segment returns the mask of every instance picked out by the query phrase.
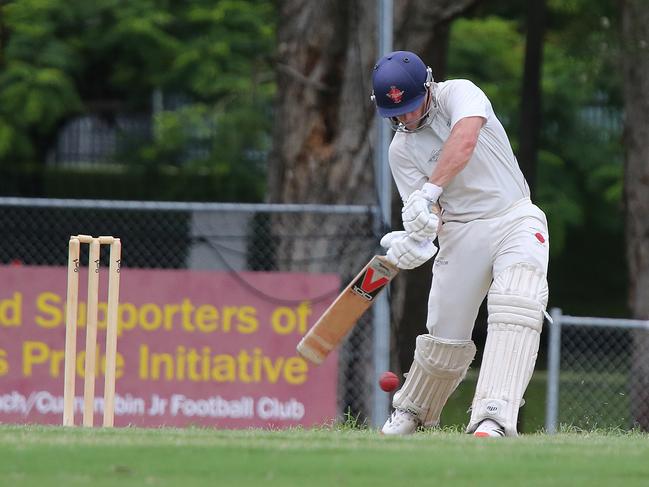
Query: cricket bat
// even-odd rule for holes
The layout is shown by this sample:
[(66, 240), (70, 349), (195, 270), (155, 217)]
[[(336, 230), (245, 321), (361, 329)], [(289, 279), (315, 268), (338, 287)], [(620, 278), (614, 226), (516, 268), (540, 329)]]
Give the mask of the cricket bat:
[(304, 358), (317, 365), (321, 364), (328, 355), (332, 351), (339, 345), (363, 314), (372, 304), (377, 296), (398, 273), (399, 269), (388, 261), (384, 256), (375, 255), (370, 261), (332, 303), (318, 320), (297, 345), (297, 352)]

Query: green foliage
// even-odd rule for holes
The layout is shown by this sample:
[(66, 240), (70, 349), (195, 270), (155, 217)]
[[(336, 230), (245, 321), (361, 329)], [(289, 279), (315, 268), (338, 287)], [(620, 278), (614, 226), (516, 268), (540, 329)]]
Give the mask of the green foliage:
[(519, 98), (513, 95), (520, 93), (520, 88), (524, 55), (524, 40), (518, 31), (518, 25), (513, 21), (497, 17), (488, 16), (480, 19), (459, 19), (453, 23), (449, 51), (449, 78), (466, 78), (475, 82), (486, 93), (506, 128), (511, 128), (515, 123), (519, 106)]
[[(551, 234), (551, 250), (554, 256), (562, 254), (571, 229), (593, 224), (593, 231), (600, 230), (615, 234), (622, 230), (619, 218), (622, 174), (620, 141), (617, 127), (606, 127), (591, 115), (601, 113), (615, 122), (620, 108), (616, 104), (618, 80), (615, 76), (609, 76), (611, 59), (605, 54), (615, 45), (615, 38), (602, 21), (611, 11), (601, 2), (591, 3), (584, 0), (574, 0), (570, 2), (550, 2), (551, 23), (546, 36), (542, 74), (542, 130), (538, 163), (536, 200), (548, 215)], [(520, 100), (524, 46), (523, 26), (517, 21), (487, 15), (487, 17), (457, 20), (452, 26), (449, 54), (449, 77), (467, 77), (477, 83), (490, 98), (496, 112), (510, 135), (514, 148), (518, 147), (520, 108), (526, 101)], [(590, 23), (588, 32), (578, 25), (577, 19)], [(574, 26), (565, 19), (575, 19)]]
[(264, 180), (262, 166), (256, 159), (267, 150), (273, 82), (271, 60), (274, 43), (274, 5), (270, 0), (169, 2), (165, 0), (133, 0), (126, 2), (115, 0), (12, 0), (4, 6), (1, 20), (9, 36), (0, 58), (0, 164), (42, 162), (59, 129), (68, 119), (81, 114), (97, 114), (109, 121), (118, 114), (153, 113), (152, 93), (163, 93), (165, 99), (182, 99), (181, 106), (164, 107), (154, 115), (152, 140), (130, 140), (129, 151), (118, 154), (120, 162), (135, 166), (165, 164), (199, 167), (210, 174), (231, 176), (246, 171)]
[[(619, 64), (618, 7), (608, 0), (549, 0), (542, 69), (542, 120), (535, 201), (546, 211), (550, 228), (551, 259), (549, 275), (552, 305), (563, 307), (566, 313), (626, 316), (626, 274), (622, 209), (623, 155), (621, 127), (621, 72)], [(451, 30), (449, 57), (449, 77), (469, 77), (485, 90), (511, 139), (515, 150), (518, 146), (520, 108), (527, 100), (520, 100), (525, 23), (528, 16), (523, 2), (504, 0), (498, 4), (482, 2), (472, 18), (455, 22)]]
[(53, 67), (39, 68), (29, 64), (20, 62), (14, 62), (3, 72), (0, 81), (0, 105), (5, 116), (11, 115), (12, 119), (18, 127), (31, 127), (40, 132), (46, 132), (55, 128), (58, 121), (66, 115), (80, 109), (81, 103), (70, 78), (65, 72)]
[(559, 253), (564, 249), (569, 228), (574, 228), (584, 223), (584, 203), (577, 182), (572, 178), (566, 176), (572, 172), (564, 159), (548, 151), (540, 151), (538, 173), (539, 183), (537, 193), (537, 199), (548, 216), (548, 223), (552, 253)]
[(230, 97), (234, 94), (253, 97), (261, 91), (268, 93), (271, 88), (267, 81), (265, 86), (260, 81), (260, 76), (269, 80), (269, 67), (267, 63), (272, 49), (274, 32), (274, 9), (269, 1), (217, 1), (203, 0), (187, 6), (178, 6), (176, 13), (184, 22), (185, 28), (194, 33), (191, 49), (184, 49), (175, 56), (168, 82), (177, 86), (191, 86), (192, 92), (205, 98), (213, 98)]

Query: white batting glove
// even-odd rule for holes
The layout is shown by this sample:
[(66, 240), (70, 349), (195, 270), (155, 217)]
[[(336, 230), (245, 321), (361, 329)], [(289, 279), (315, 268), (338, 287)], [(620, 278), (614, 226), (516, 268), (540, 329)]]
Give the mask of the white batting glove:
[(387, 234), (380, 241), (381, 246), (388, 249), (386, 256), (389, 261), (401, 269), (413, 269), (423, 264), (432, 258), (436, 254), (438, 249), (431, 240), (427, 240), (419, 241), (414, 239), (404, 231), (395, 231)]
[(421, 190), (414, 191), (409, 197), (402, 210), (402, 219), (404, 228), (413, 239), (423, 241), (427, 240), (434, 241), (437, 236), (440, 223), (440, 218), (432, 209), (442, 192), (441, 187), (431, 183), (425, 183)]

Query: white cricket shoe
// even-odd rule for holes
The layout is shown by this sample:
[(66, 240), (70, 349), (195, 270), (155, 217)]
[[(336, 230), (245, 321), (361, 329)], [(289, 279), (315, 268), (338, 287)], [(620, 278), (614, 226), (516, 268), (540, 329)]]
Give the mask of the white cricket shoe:
[(485, 419), (480, 423), (478, 427), (473, 434), (476, 437), (505, 437), (505, 430), (500, 424), (493, 420), (489, 419)]
[(383, 435), (409, 435), (414, 433), (420, 425), (420, 422), (417, 416), (408, 411), (401, 409), (395, 409), (384, 425), (381, 431)]

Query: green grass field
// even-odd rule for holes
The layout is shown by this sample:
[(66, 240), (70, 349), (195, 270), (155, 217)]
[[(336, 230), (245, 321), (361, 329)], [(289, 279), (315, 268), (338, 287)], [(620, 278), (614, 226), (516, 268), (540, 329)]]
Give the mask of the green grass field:
[(386, 438), (372, 430), (337, 427), (314, 430), (286, 430), (282, 431), (186, 429), (141, 429), (133, 428), (109, 430), (34, 426), (6, 426), (0, 426), (0, 484), (13, 487), (30, 486), (182, 486), (391, 486), (583, 486), (649, 486), (649, 436), (639, 433), (564, 433), (553, 436), (537, 434), (501, 439), (477, 439), (454, 430), (423, 432), (407, 438)]

